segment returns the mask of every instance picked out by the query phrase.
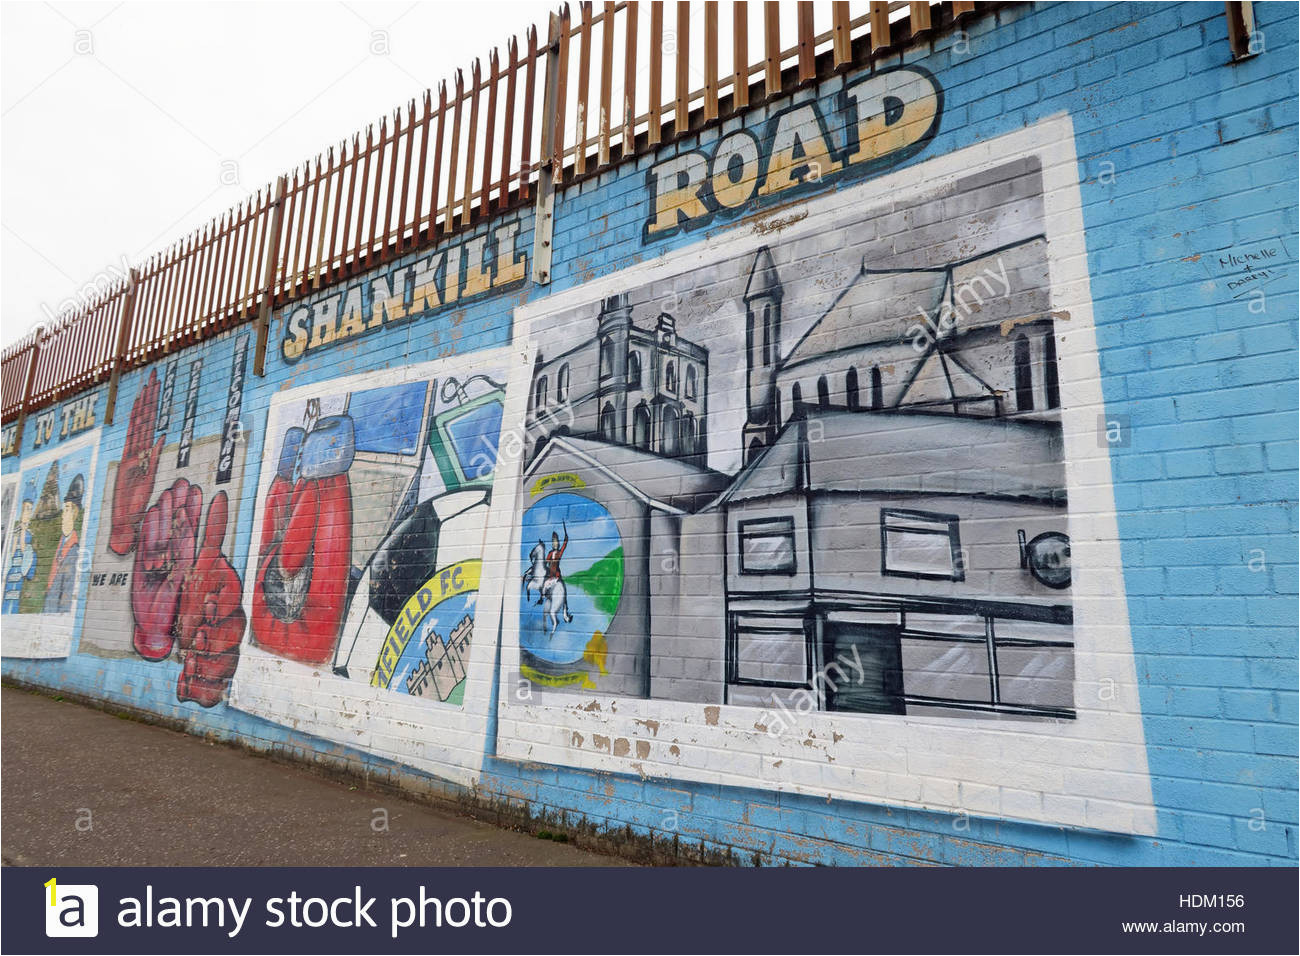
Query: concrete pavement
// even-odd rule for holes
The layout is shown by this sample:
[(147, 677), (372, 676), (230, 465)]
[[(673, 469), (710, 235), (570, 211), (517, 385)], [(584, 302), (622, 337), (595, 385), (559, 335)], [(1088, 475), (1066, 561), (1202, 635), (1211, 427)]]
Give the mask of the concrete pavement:
[[(116, 717), (101, 711), (7, 687), (0, 694), (3, 816), (2, 821), (3, 863), (13, 865), (272, 865), (337, 866), (408, 865), (422, 866), (623, 865), (622, 861), (495, 826), (345, 781), (335, 780), (171, 730)], [(373, 822), (385, 819), (379, 810), (387, 811), (387, 831), (376, 832)]]

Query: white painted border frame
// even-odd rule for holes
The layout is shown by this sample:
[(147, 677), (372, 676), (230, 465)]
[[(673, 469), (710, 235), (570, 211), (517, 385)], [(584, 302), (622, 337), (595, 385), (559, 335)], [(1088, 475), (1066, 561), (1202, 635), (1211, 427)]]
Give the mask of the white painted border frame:
[[(1076, 720), (1020, 722), (978, 717), (811, 714), (799, 716), (799, 733), (772, 738), (758, 726), (762, 708), (592, 695), (562, 695), (515, 687), (519, 670), (519, 601), (507, 599), (503, 610), (497, 754), (504, 758), (667, 779), (746, 787), (1143, 835), (1157, 833), (1127, 604), (1108, 450), (1098, 438), (1103, 405), (1072, 120), (1060, 113), (1025, 128), (805, 202), (808, 217), (783, 231), (780, 241), (862, 218), (860, 209), (902, 198), (919, 198), (944, 183), (1030, 155), (1041, 160), (1053, 310), (1063, 314), (1057, 332), (1073, 566)], [(531, 343), (534, 322), (611, 294), (754, 251), (772, 240), (738, 228), (640, 265), (597, 279), (516, 310), (516, 343)], [(506, 422), (523, 423), (531, 364), (525, 344), (508, 392)], [(504, 560), (517, 553), (518, 527), (495, 514), (488, 540), (506, 548)], [(519, 478), (517, 463), (507, 474), (499, 467), (494, 503), (514, 503)]]
[[(409, 766), (466, 787), (476, 782), (481, 770), (491, 709), (503, 574), (490, 569), (485, 538), (475, 628), (462, 705), (417, 698), (336, 675), (328, 664), (317, 666), (286, 660), (251, 643), (251, 625), (246, 630), (229, 696), (230, 706), (273, 722)], [(274, 418), (283, 406), (306, 397), (420, 381), (441, 381), (447, 374), (465, 378), (476, 373), (509, 367), (509, 348), (496, 348), (428, 362), (388, 368), (332, 379), (322, 379), (275, 394), (267, 408), (265, 442), (271, 440)], [(261, 510), (276, 470), (266, 462), (264, 445), (263, 465), (258, 479), (254, 523), (244, 583), (244, 609), (251, 622), (252, 586), (257, 570), (256, 542), (260, 534)], [(495, 512), (498, 490), (494, 485), (490, 515)]]
[[(72, 652), (73, 638), (81, 619), (89, 573), (87, 562), (87, 571), (78, 570), (73, 603), (67, 614), (7, 614), (0, 625), (0, 657), (30, 659), (66, 659)], [(93, 554), (94, 542), (88, 540), (89, 508), (85, 505), (93, 493), (97, 474), (100, 428), (96, 428), (46, 451), (32, 455), (20, 461), (19, 470), (14, 473), (20, 488), (23, 477), (31, 470), (43, 468), (51, 462), (89, 447), (90, 451), (88, 473), (84, 477), (85, 489), (83, 496), (82, 533), (78, 555), (78, 565), (82, 564), (82, 555)], [(15, 493), (12, 512), (9, 517), (11, 529), (21, 507), (21, 490)], [(9, 557), (5, 555), (3, 565), (7, 567)]]

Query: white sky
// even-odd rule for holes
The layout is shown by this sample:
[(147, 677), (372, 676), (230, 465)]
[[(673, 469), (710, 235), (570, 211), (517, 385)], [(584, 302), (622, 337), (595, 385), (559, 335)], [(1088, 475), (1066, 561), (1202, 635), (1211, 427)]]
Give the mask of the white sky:
[[(69, 306), (73, 306), (287, 172), (391, 112), (464, 68), (467, 79), (475, 56), (486, 61), (494, 45), (505, 54), (508, 39), (535, 24), (544, 45), (549, 14), (560, 1), (413, 0), (141, 2), (44, 2), (5, 0), (0, 6), (0, 343), (7, 345)], [(647, 111), (651, 3), (642, 3), (639, 12), (636, 111)], [(688, 7), (691, 90), (703, 88), (703, 2)], [(678, 43), (675, 3), (664, 8), (664, 101), (672, 97)], [(731, 74), (732, 4), (719, 4), (719, 75)], [(762, 62), (763, 6), (749, 4), (749, 64)], [(780, 4), (782, 46), (790, 53), (797, 29), (795, 3)], [(622, 28), (618, 31), (612, 102), (623, 102)], [(814, 2), (814, 29), (829, 29), (831, 3)], [(576, 116), (576, 73), (569, 84), (568, 116)]]
[(350, 2), (5, 2), (0, 11), (0, 330), (6, 346), (109, 270), (119, 273), (232, 206), (279, 175), (423, 92), (488, 53), (535, 22), (544, 43), (548, 13), (559, 5), (545, 2)]

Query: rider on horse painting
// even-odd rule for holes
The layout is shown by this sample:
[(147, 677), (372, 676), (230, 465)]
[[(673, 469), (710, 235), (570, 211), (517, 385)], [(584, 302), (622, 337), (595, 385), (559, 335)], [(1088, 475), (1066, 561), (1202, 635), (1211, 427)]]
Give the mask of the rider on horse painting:
[(551, 549), (545, 556), (545, 578), (541, 590), (543, 595), (549, 594), (557, 581), (562, 581), (563, 579), (560, 567), (560, 560), (569, 542), (566, 525), (562, 521), (562, 526), (565, 533), (564, 539), (562, 544), (557, 533), (553, 532)]
[(574, 618), (568, 607), (567, 592), (560, 566), (561, 559), (569, 543), (566, 525), (562, 522), (564, 538), (562, 543), (558, 533), (552, 532), (552, 546), (548, 552), (541, 538), (529, 553), (529, 569), (522, 575), (526, 598), (530, 598), (533, 588), (537, 589), (538, 596), (536, 604), (544, 607), (543, 620), (550, 620), (550, 633), (554, 633), (560, 622), (571, 623)]

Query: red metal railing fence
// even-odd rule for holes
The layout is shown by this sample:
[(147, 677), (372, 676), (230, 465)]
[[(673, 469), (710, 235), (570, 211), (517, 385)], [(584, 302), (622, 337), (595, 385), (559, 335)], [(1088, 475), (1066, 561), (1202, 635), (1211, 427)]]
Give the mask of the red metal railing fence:
[(84, 306), (27, 335), (0, 353), (0, 411), (6, 423), (101, 381), (111, 381), (104, 420), (111, 423), (120, 373), (246, 322), (259, 323), (255, 369), (261, 375), (270, 310), (411, 250), (427, 246), (550, 193), (775, 96), (911, 43), (974, 12), (975, 3), (860, 3), (732, 4), (704, 3), (583, 2), (574, 18), (567, 5), (551, 18), (544, 44), (534, 26), (469, 70), (389, 116), (298, 168), (150, 259)]

